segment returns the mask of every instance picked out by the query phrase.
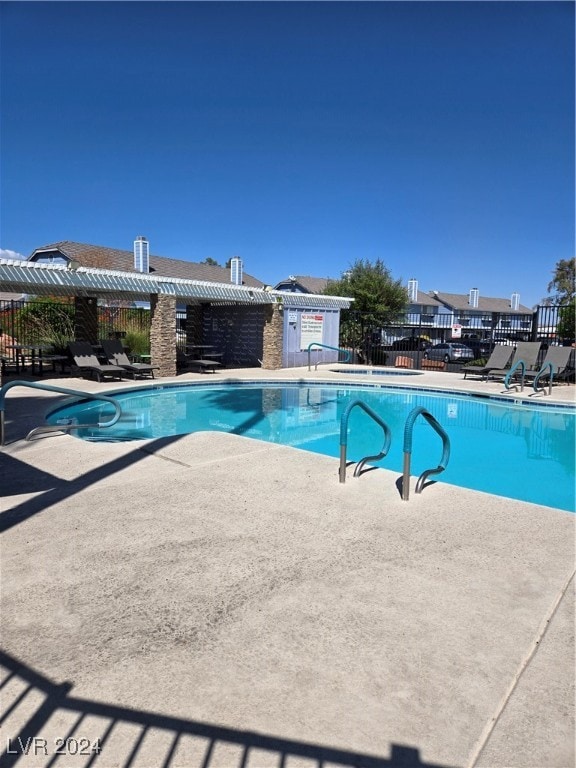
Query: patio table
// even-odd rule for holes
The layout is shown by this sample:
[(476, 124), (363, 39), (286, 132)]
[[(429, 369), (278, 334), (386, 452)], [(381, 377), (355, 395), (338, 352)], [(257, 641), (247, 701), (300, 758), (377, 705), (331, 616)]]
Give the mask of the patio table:
[(21, 370), (26, 368), (25, 358), (27, 351), (30, 357), (31, 372), (33, 376), (36, 374), (36, 363), (38, 363), (38, 375), (42, 376), (43, 370), (43, 364), (42, 355), (43, 351), (51, 348), (47, 345), (40, 345), (14, 344), (5, 346), (7, 350), (12, 350), (16, 365), (16, 373), (20, 374)]

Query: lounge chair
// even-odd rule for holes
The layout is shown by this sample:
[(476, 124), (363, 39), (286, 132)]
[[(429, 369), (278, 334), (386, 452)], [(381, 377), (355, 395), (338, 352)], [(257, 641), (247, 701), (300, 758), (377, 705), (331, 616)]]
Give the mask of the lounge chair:
[(520, 374), (520, 368), (516, 367), (521, 360), (524, 364), (524, 371), (527, 372), (535, 368), (540, 350), (541, 342), (518, 342), (509, 368), (495, 369), (488, 371), (487, 378), (502, 378), (507, 377), (514, 367)]
[(69, 344), (69, 349), (75, 364), (79, 370), (81, 375), (88, 374), (95, 377), (98, 381), (102, 381), (106, 377), (114, 378), (120, 380), (125, 373), (124, 369), (116, 365), (111, 365), (101, 364), (93, 350), (92, 345), (87, 342), (76, 341)]
[(180, 350), (177, 350), (176, 360), (177, 364), (177, 369), (181, 371), (187, 369), (193, 368), (202, 373), (206, 372), (210, 369), (214, 374), (217, 368), (221, 368), (222, 364), (217, 361), (206, 359), (200, 359), (186, 354)]
[(496, 345), (493, 350), (489, 358), (484, 366), (465, 365), (461, 370), (464, 374), (465, 380), (468, 375), (475, 375), (487, 380), (489, 372), (493, 370), (503, 369), (508, 363), (512, 355), (513, 348), (505, 345)]
[(540, 390), (545, 391), (546, 386), (543, 382), (547, 382), (548, 388), (548, 394), (551, 394), (553, 380), (562, 380), (571, 368), (568, 364), (573, 351), (572, 347), (556, 346), (550, 346), (539, 370), (530, 370), (520, 374), (524, 381), (529, 380), (536, 392)]
[(137, 375), (145, 376), (149, 375), (154, 379), (154, 370), (159, 370), (158, 366), (153, 366), (147, 363), (131, 362), (128, 357), (124, 349), (120, 340), (104, 340), (103, 338), (100, 342), (109, 364), (118, 366), (130, 374), (135, 379)]

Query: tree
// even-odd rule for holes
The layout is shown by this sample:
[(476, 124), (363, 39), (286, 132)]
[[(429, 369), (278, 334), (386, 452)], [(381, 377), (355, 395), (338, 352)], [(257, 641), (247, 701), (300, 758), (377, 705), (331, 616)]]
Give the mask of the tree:
[(406, 287), (402, 285), (401, 279), (395, 280), (388, 269), (379, 258), (374, 264), (367, 260), (359, 259), (337, 280), (329, 281), (323, 294), (344, 296), (354, 298), (352, 311), (362, 313), (364, 317), (365, 325), (383, 325), (392, 321), (405, 310), (409, 301)]
[(337, 280), (329, 281), (323, 294), (355, 298), (351, 308), (341, 312), (340, 343), (356, 350), (361, 360), (375, 364), (386, 364), (386, 354), (379, 350), (379, 357), (371, 342), (372, 331), (395, 320), (406, 308), (409, 301), (407, 290), (402, 284), (401, 280), (395, 280), (388, 269), (379, 258), (375, 263), (359, 259)]
[(559, 318), (557, 326), (557, 331), (559, 338), (563, 340), (574, 341), (576, 334), (576, 298), (573, 298), (569, 304), (564, 304), (559, 310)]
[(548, 285), (547, 289), (549, 294), (552, 294), (551, 298), (558, 304), (569, 304), (576, 296), (576, 258), (570, 259), (562, 259), (557, 262), (553, 275), (553, 279)]
[(200, 263), (212, 266), (220, 266), (218, 262), (214, 259), (211, 257), (207, 257), (201, 262)]

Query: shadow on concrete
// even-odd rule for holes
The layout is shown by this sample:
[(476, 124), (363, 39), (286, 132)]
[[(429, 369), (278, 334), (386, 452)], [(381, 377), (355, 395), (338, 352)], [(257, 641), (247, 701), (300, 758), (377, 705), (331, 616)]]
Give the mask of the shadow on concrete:
[[(268, 765), (283, 768), (291, 758), (303, 758), (314, 762), (309, 768), (322, 768), (326, 764), (359, 768), (450, 768), (450, 766), (421, 761), (418, 748), (391, 744), (391, 758), (382, 758), (377, 756), (224, 727), (142, 710), (138, 710), (71, 696), (72, 684), (67, 682), (57, 684), (5, 651), (0, 650), (0, 665), (5, 669), (0, 689), (16, 683), (22, 691), (8, 708), (1, 718), (2, 722), (18, 714), (18, 708), (26, 705), (28, 696), (39, 694), (44, 698), (16, 733), (6, 735), (0, 760), (0, 768), (10, 768), (26, 757), (26, 746), (30, 755), (44, 755), (48, 745), (39, 735), (51, 717), (69, 712), (76, 718), (67, 733), (60, 736), (65, 740), (82, 741), (73, 736), (86, 717), (91, 716), (103, 718), (102, 735), (93, 739), (98, 741), (97, 751), (92, 753), (83, 766), (106, 765), (106, 747), (115, 729), (123, 725), (139, 726), (140, 732), (131, 732), (130, 741), (124, 749), (125, 757), (119, 760), (118, 751), (114, 755), (114, 762), (122, 768), (129, 768), (138, 757), (145, 738), (152, 736), (151, 729), (168, 732), (170, 739), (161, 762), (154, 761), (154, 765), (169, 768), (177, 756), (180, 739), (184, 736), (200, 738), (203, 748), (196, 763), (186, 768), (208, 768), (212, 765), (215, 748), (220, 745), (231, 745), (239, 747), (239, 757), (227, 768), (244, 768), (251, 763), (250, 750), (263, 750), (271, 754)], [(57, 757), (45, 763), (47, 768), (57, 761)]]
[(12, 456), (0, 452), (0, 477), (3, 495), (10, 495), (4, 488), (11, 489), (11, 494), (39, 491), (39, 495), (0, 513), (0, 533), (5, 531), (102, 480), (135, 464), (169, 444), (182, 439), (182, 434), (159, 439), (138, 447), (126, 454), (87, 472), (71, 481), (62, 479), (36, 469)]
[[(0, 486), (4, 497), (26, 493), (36, 493), (48, 491), (53, 489), (62, 482), (60, 478), (42, 470), (24, 464), (19, 460), (4, 453), (0, 453)], [(2, 514), (0, 512), (0, 521)]]

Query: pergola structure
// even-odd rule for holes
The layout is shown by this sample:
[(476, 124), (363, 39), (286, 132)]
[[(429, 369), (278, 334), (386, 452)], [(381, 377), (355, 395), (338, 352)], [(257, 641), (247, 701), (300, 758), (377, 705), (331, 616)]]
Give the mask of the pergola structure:
[[(76, 312), (82, 319), (79, 327), (96, 327), (97, 299), (150, 302), (151, 310), (151, 354), (153, 364), (159, 367), (161, 376), (176, 375), (176, 304), (185, 304), (190, 318), (205, 306), (250, 306), (261, 305), (264, 313), (263, 352), (262, 367), (267, 368), (281, 368), (284, 331), (283, 308), (311, 308), (315, 311), (349, 308), (352, 298), (306, 295), (240, 285), (164, 277), (159, 275), (82, 267), (73, 262), (66, 265), (47, 264), (28, 261), (0, 259), (0, 291), (48, 296), (74, 296), (76, 303)], [(198, 323), (191, 323), (191, 328), (199, 328)], [(203, 341), (197, 337), (189, 340), (199, 342)]]

